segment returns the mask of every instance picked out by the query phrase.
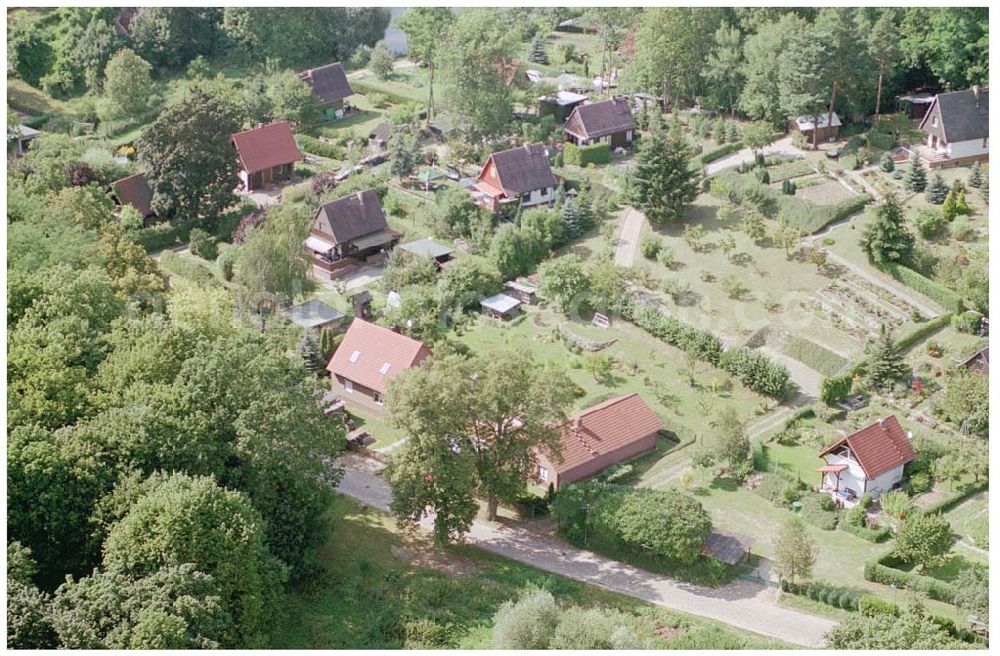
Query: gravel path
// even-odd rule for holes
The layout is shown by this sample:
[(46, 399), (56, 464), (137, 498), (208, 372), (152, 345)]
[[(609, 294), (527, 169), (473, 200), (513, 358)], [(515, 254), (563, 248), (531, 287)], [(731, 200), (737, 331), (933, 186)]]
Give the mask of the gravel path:
[(630, 267), (634, 262), (640, 238), (642, 228), (645, 218), (643, 214), (629, 206), (626, 210), (617, 242), (614, 261), (615, 265), (626, 267)]
[[(735, 627), (803, 646), (820, 647), (824, 645), (826, 635), (837, 623), (780, 606), (775, 602), (776, 590), (745, 580), (738, 580), (719, 588), (712, 589), (668, 579), (568, 545), (555, 537), (515, 526), (476, 520), (466, 538), (468, 542), (483, 549), (532, 566), (681, 612), (717, 620)], [(381, 465), (357, 462), (364, 459), (351, 455), (337, 461), (346, 470), (337, 491), (373, 507), (387, 511), (391, 498), (391, 488), (377, 473)], [(421, 522), (426, 527), (430, 526), (431, 518)]]
[[(749, 148), (745, 148), (729, 155), (709, 163), (705, 167), (706, 175), (713, 175), (720, 171), (737, 166), (745, 162), (754, 161), (754, 154)], [(797, 157), (802, 155), (802, 151), (792, 146), (792, 136), (786, 136), (765, 147), (762, 152), (767, 156), (782, 156)]]

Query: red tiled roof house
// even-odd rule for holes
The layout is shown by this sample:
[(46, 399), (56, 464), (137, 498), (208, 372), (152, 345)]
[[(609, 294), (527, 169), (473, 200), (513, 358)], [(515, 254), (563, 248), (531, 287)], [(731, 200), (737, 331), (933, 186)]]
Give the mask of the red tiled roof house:
[(298, 78), (310, 86), (314, 96), (319, 102), (325, 114), (328, 119), (338, 119), (343, 117), (345, 109), (345, 99), (354, 94), (353, 90), (340, 63), (332, 63), (324, 66), (304, 71), (298, 74)]
[(613, 149), (626, 146), (631, 143), (637, 127), (627, 101), (623, 98), (615, 98), (596, 103), (580, 105), (575, 108), (569, 116), (564, 126), (565, 140), (580, 146), (606, 143)]
[(234, 134), (232, 140), (237, 152), (241, 168), (239, 175), (243, 191), (252, 191), (260, 189), (271, 183), (286, 181), (292, 178), (294, 171), (294, 162), (301, 161), (303, 157), (295, 141), (289, 123), (282, 121)]
[(310, 232), (305, 242), (305, 248), (311, 253), (315, 273), (321, 277), (334, 278), (352, 269), (354, 264), (381, 258), (398, 243), (401, 234), (389, 228), (384, 212), (374, 191), (369, 189), (321, 205), (314, 216)]
[(559, 180), (550, 167), (546, 150), (543, 144), (525, 144), (527, 145), (491, 154), (483, 167), (476, 183), (470, 189), (474, 202), (494, 212), (499, 212), (502, 206), (509, 205), (526, 207), (555, 202)]
[(541, 449), (536, 454), (537, 467), (534, 478), (542, 485), (552, 485), (555, 490), (561, 485), (588, 478), (613, 465), (655, 451), (657, 434), (664, 429), (663, 423), (638, 394), (633, 393), (612, 399), (573, 414), (561, 427), (560, 457)]
[(821, 489), (847, 501), (867, 493), (874, 499), (889, 491), (902, 480), (904, 466), (916, 457), (908, 435), (893, 415), (872, 424), (840, 440), (823, 450), (819, 455), (827, 463), (817, 469), (822, 475)]
[(331, 386), (349, 405), (380, 414), (384, 412), (383, 398), (390, 381), (401, 372), (420, 363), (430, 355), (430, 350), (419, 341), (356, 317), (350, 325), (342, 341), (326, 367), (331, 374)]

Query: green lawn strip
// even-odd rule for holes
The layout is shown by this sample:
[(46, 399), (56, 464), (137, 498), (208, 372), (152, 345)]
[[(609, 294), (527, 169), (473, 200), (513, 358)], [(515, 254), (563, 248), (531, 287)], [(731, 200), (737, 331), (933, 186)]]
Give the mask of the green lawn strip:
[(988, 550), (989, 524), (988, 492), (984, 491), (977, 494), (955, 507), (947, 511), (945, 515), (956, 534), (971, 545)]
[(375, 442), (367, 445), (370, 449), (384, 448), (406, 437), (406, 433), (390, 424), (387, 418), (378, 416), (368, 411), (349, 408), (349, 412), (356, 420), (359, 425), (364, 427), (375, 440)]
[[(634, 616), (637, 629), (660, 647), (669, 646), (653, 632), (663, 627), (678, 630), (676, 647), (693, 640), (709, 640), (703, 647), (723, 644), (760, 649), (785, 648), (789, 645), (715, 622), (678, 613), (629, 597), (536, 569), (464, 544), (443, 549), (439, 557), (442, 563), (457, 562), (457, 575), (450, 575), (404, 562), (400, 549), (414, 548), (401, 536), (391, 516), (372, 509), (363, 509), (350, 498), (338, 496), (330, 506), (330, 532), (317, 557), (321, 569), (286, 595), (282, 613), (271, 636), (271, 646), (286, 648), (397, 648), (408, 646), (467, 648), (490, 648), (492, 640), (492, 616), (502, 602), (516, 597), (521, 589), (530, 585), (545, 587), (564, 605), (613, 607)], [(437, 644), (407, 643), (404, 627), (406, 622), (439, 625), (430, 634), (442, 640)]]
[(356, 93), (369, 95), (374, 94), (380, 94), (385, 96), (391, 101), (398, 103), (410, 102), (425, 103), (427, 99), (427, 91), (416, 87), (402, 79), (381, 80), (372, 75), (361, 78), (354, 78), (349, 80), (352, 87)]

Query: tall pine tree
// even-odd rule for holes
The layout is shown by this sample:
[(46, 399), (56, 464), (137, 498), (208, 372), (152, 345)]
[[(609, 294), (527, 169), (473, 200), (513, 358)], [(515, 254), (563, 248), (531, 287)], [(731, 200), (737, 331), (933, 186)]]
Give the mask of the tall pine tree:
[(580, 236), (583, 231), (580, 224), (580, 217), (576, 199), (572, 197), (568, 197), (563, 203), (561, 213), (561, 220), (563, 227), (563, 231), (566, 239), (571, 240)]
[(892, 264), (905, 264), (910, 261), (915, 239), (905, 226), (903, 208), (896, 195), (889, 193), (883, 203), (875, 208), (875, 220), (866, 230), (861, 240), (861, 244), (871, 263), (877, 266)]
[(878, 338), (867, 345), (866, 350), (866, 363), (865, 368), (867, 384), (873, 388), (881, 390), (891, 389), (896, 382), (907, 383), (912, 375), (912, 369), (904, 362), (904, 357), (894, 340), (890, 331), (882, 324)]
[(680, 220), (684, 207), (697, 197), (697, 186), (694, 175), (688, 165), (688, 147), (682, 136), (674, 133), (664, 134), (659, 131), (653, 134), (640, 150), (630, 187), (630, 199), (646, 216), (653, 225), (662, 225)]
[(310, 329), (304, 329), (297, 346), (297, 353), (302, 359), (307, 370), (314, 375), (318, 375), (325, 369), (325, 365), (319, 343), (314, 332)]

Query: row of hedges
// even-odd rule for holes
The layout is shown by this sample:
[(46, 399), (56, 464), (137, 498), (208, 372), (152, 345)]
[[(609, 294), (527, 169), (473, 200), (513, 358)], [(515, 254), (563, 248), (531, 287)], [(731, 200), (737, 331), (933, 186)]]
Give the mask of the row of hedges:
[(665, 314), (653, 305), (626, 300), (622, 304), (621, 313), (624, 318), (655, 337), (685, 351), (692, 351), (697, 358), (731, 373), (748, 387), (760, 393), (782, 399), (787, 391), (787, 386), (790, 375), (787, 368), (774, 362), (762, 353), (746, 347), (739, 347), (723, 351), (721, 341), (713, 334), (695, 328)]
[(868, 527), (850, 523), (846, 521), (842, 518), (838, 523), (837, 528), (870, 542), (875, 543), (886, 541), (891, 534), (889, 527), (884, 526), (878, 529), (873, 529)]
[(945, 603), (954, 604), (957, 591), (954, 585), (936, 579), (907, 572), (883, 564), (883, 560), (872, 560), (865, 563), (864, 570), (864, 578), (870, 581), (887, 585), (892, 585), (921, 592), (931, 598)]
[(815, 582), (806, 584), (797, 584), (782, 579), (780, 586), (783, 592), (803, 596), (821, 603), (846, 610), (858, 610), (861, 600), (868, 595), (860, 590)]
[(851, 197), (833, 205), (817, 205), (796, 196), (781, 194), (778, 198), (779, 209), (778, 218), (786, 220), (790, 225), (799, 229), (806, 235), (814, 233), (831, 223), (839, 221), (861, 210), (871, 201), (871, 197), (867, 194)]
[(782, 350), (786, 354), (825, 376), (832, 376), (844, 369), (848, 362), (846, 358), (812, 341), (789, 333), (782, 338)]
[(569, 142), (565, 143), (563, 152), (564, 158), (564, 163), (584, 167), (590, 164), (606, 164), (610, 162), (611, 158), (611, 153), (609, 144), (603, 143), (581, 146)]
[(710, 162), (714, 161), (740, 150), (744, 147), (742, 141), (737, 141), (724, 144), (714, 149), (704, 152), (692, 160), (692, 166), (699, 169)]
[(884, 265), (883, 270), (890, 274), (894, 278), (909, 287), (935, 301), (952, 313), (958, 313), (963, 311), (964, 307), (963, 301), (959, 295), (941, 284), (929, 279), (912, 269), (896, 264)]
[(964, 489), (927, 506), (924, 510), (925, 513), (929, 513), (948, 512), (963, 502), (970, 497), (984, 490), (988, 489), (989, 480), (983, 480), (976, 483), (969, 484)]
[(183, 257), (172, 251), (167, 250), (162, 253), (159, 264), (169, 272), (187, 279), (202, 286), (217, 286), (221, 284), (210, 269), (196, 261)]
[(328, 143), (314, 137), (304, 134), (296, 134), (296, 140), (300, 148), (304, 151), (311, 154), (331, 159), (340, 159), (343, 155), (343, 149), (334, 144)]
[(951, 315), (945, 314), (934, 319), (923, 323), (912, 331), (899, 338), (896, 342), (897, 348), (904, 350), (908, 348), (925, 337), (948, 325), (951, 320)]

